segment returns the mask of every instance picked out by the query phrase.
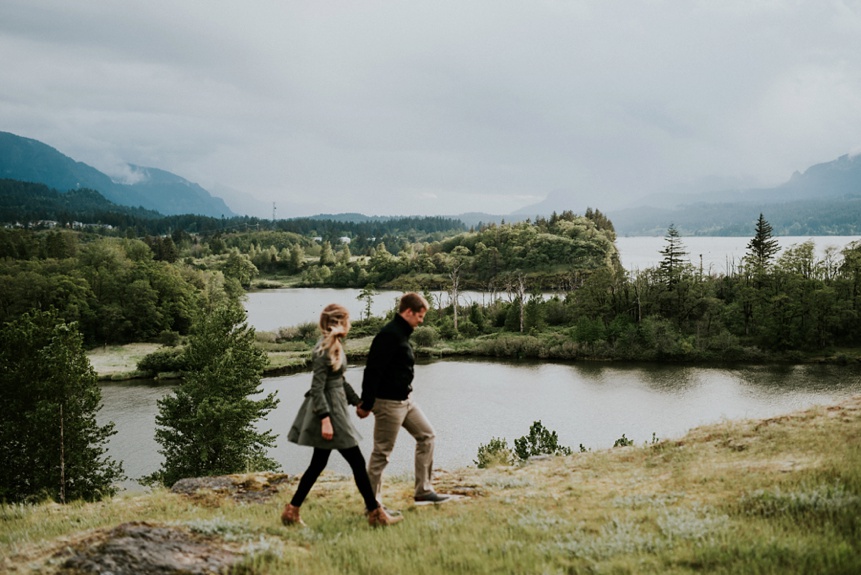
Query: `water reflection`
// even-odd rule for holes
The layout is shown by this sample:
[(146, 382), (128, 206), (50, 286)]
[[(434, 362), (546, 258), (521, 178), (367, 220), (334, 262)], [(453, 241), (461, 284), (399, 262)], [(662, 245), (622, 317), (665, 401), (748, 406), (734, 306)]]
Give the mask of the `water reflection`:
[[(728, 419), (769, 417), (818, 404), (828, 404), (861, 392), (861, 369), (836, 366), (693, 367), (689, 366), (469, 360), (424, 362), (417, 365), (414, 397), (420, 402), (438, 435), (435, 459), (437, 467), (450, 468), (472, 465), (479, 446), (494, 437), (505, 438), (512, 446), (514, 439), (527, 434), (532, 423), (541, 420), (544, 426), (558, 433), (560, 443), (577, 450), (580, 444), (591, 449), (609, 448), (622, 434), (640, 444), (650, 441), (654, 433), (659, 438), (679, 437), (693, 427)], [(139, 383), (107, 384), (103, 387), (104, 407), (98, 419), (115, 421), (119, 432), (110, 443), (111, 456), (123, 460), (128, 474), (134, 478), (155, 471), (162, 462), (153, 436), (157, 400), (172, 388)], [(288, 443), (284, 437), (309, 385), (309, 372), (263, 380), (263, 393), (277, 391), (281, 402), (261, 427), (278, 433), (278, 444), (271, 453), (289, 473), (302, 473), (310, 460), (311, 450)], [(389, 469), (392, 474), (411, 474), (415, 441), (406, 433), (400, 434)], [(371, 451), (373, 420), (355, 420), (363, 439), (360, 446), (366, 457)], [(357, 388), (361, 386), (362, 367), (349, 367), (346, 378)], [(332, 457), (329, 468), (346, 476), (350, 471), (340, 458)]]

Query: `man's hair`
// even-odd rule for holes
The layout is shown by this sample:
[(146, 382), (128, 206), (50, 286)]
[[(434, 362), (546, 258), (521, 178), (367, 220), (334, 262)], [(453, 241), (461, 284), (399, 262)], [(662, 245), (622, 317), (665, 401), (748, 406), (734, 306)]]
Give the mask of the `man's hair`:
[(429, 305), (426, 299), (421, 295), (415, 292), (410, 292), (403, 295), (400, 300), (398, 313), (402, 313), (409, 309), (414, 313), (429, 309)]

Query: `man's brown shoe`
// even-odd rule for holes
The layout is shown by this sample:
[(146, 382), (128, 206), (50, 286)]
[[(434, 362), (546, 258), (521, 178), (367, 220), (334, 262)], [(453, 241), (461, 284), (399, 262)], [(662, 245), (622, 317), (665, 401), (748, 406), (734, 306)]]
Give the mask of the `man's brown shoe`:
[(288, 503), (285, 507), (281, 515), (281, 521), (286, 526), (297, 524), (299, 525), (306, 526), (300, 515), (299, 509), (300, 508)]
[(382, 526), (387, 526), (395, 524), (403, 520), (403, 516), (399, 516), (395, 517), (388, 514), (384, 508), (380, 506), (368, 514), (368, 519), (369, 525), (373, 527)]

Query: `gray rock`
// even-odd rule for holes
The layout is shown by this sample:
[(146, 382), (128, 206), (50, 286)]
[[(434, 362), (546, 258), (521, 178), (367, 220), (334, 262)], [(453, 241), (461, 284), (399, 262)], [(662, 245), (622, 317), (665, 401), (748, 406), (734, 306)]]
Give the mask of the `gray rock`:
[(244, 556), (222, 541), (193, 534), (180, 528), (156, 525), (144, 522), (124, 523), (107, 532), (99, 533), (67, 550), (71, 555), (61, 565), (58, 574), (67, 575), (98, 574), (103, 575), (207, 575), (226, 572)]

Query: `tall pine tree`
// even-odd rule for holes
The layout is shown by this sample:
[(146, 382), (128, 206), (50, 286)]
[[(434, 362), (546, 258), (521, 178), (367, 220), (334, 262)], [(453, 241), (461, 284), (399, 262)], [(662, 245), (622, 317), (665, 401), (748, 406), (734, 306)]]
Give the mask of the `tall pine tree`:
[(0, 330), (0, 393), (4, 404), (0, 414), (0, 501), (26, 501), (46, 496), (61, 502), (77, 499), (94, 500), (116, 493), (115, 483), (124, 478), (121, 464), (106, 456), (106, 441), (115, 433), (113, 422), (100, 427), (95, 420), (101, 404), (101, 394), (96, 375), (82, 347), (82, 337), (73, 324), (66, 324), (53, 312), (34, 311), (6, 324)]
[(750, 241), (747, 246), (747, 250), (746, 259), (756, 272), (761, 272), (765, 270), (779, 250), (778, 240), (772, 238), (773, 228), (765, 219), (762, 213), (760, 213), (755, 230), (755, 235)]
[(665, 282), (670, 289), (679, 282), (682, 273), (690, 268), (690, 264), (685, 257), (688, 253), (685, 248), (680, 234), (674, 224), (670, 224), (666, 235), (664, 239), (666, 244), (664, 248), (659, 252), (663, 257), (659, 265), (660, 272)]
[(187, 370), (183, 372), (183, 380), (174, 393), (159, 400), (159, 412), (156, 418), (156, 440), (162, 447), (160, 453), (166, 457), (161, 469), (145, 479), (170, 485), (183, 478), (226, 474), (249, 471), (277, 470), (280, 465), (267, 455), (267, 448), (274, 446), (276, 437), (271, 431), (259, 432), (255, 424), (278, 405), (274, 392), (256, 400), (250, 397), (260, 395), (262, 371), (268, 361), (265, 354), (254, 346), (254, 329), (249, 329), (245, 321), (245, 311), (238, 305), (228, 304), (217, 308), (200, 319), (194, 328), (185, 351)]

